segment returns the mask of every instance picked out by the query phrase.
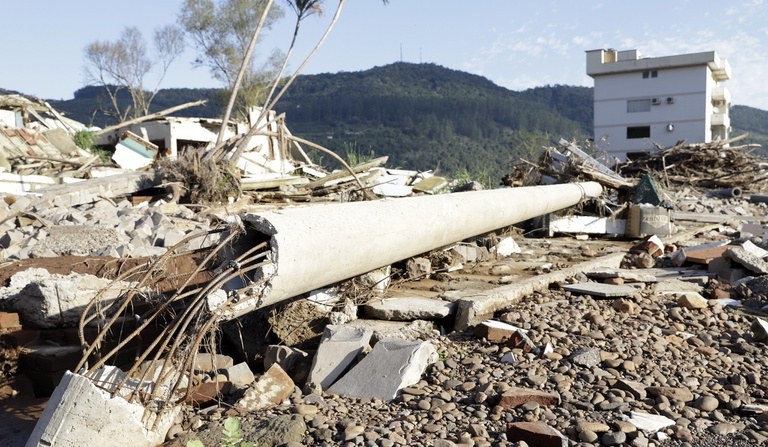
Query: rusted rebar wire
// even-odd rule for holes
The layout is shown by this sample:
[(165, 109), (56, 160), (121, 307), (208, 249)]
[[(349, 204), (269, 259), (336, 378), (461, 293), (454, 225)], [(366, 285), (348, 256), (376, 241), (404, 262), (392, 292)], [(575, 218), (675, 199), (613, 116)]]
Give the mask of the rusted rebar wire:
[[(177, 300), (172, 297), (156, 307), (154, 313), (144, 319), (142, 323), (135, 328), (133, 332), (123, 339), (119, 341), (115, 347), (100, 359), (87, 371), (90, 372), (102, 366), (113, 356), (129, 342), (138, 335), (151, 323), (160, 315), (167, 310), (168, 307)], [(205, 258), (180, 289), (183, 290), (189, 283), (192, 277), (201, 271), (208, 262), (225, 246), (223, 242)], [(88, 357), (93, 351), (93, 349), (111, 326), (114, 321), (110, 321), (110, 325), (105, 327), (94, 342), (89, 352), (84, 355), (78, 368), (86, 362)], [(224, 242), (228, 242), (230, 238), (235, 236), (231, 235), (226, 238)]]
[[(238, 275), (243, 273), (243, 270), (248, 271), (262, 267), (269, 262), (264, 262), (246, 268), (235, 269), (234, 266), (227, 268), (233, 270), (232, 275), (221, 274), (212, 280), (203, 288), (194, 289), (194, 293), (199, 297), (192, 300), (191, 306), (188, 305), (181, 316), (182, 319), (189, 314), (191, 308), (194, 310), (193, 314), (199, 312), (200, 305), (205, 303), (205, 298), (209, 292)], [(177, 329), (179, 318), (178, 316), (171, 325), (163, 331), (165, 335), (158, 337), (145, 349), (143, 353), (134, 363), (126, 375), (126, 378), (134, 373), (140, 365), (155, 349), (159, 345), (166, 343), (177, 334), (182, 334), (186, 329), (186, 325), (182, 326), (181, 330)], [(265, 247), (267, 242), (265, 242), (252, 248), (234, 260), (244, 264), (268, 255), (268, 251), (262, 252), (248, 258), (243, 259), (250, 254)], [(155, 352), (155, 357), (150, 364), (145, 370), (139, 379), (143, 381), (147, 373), (152, 370), (159, 357), (159, 353)], [(109, 354), (110, 358), (128, 341), (123, 339)], [(171, 301), (179, 301), (179, 295), (186, 296), (192, 293), (175, 294)], [(166, 369), (168, 359), (173, 356), (168, 354), (163, 364), (163, 369)], [(157, 310), (148, 320), (153, 320), (161, 313)], [(118, 389), (124, 383), (125, 379), (119, 383)], [(176, 351), (172, 348), (171, 353)], [(162, 383), (162, 379), (157, 381)]]
[[(102, 340), (105, 335), (133, 299), (138, 289), (149, 279), (149, 275), (154, 269), (173, 250), (183, 245), (184, 241), (191, 240), (202, 235), (196, 234), (186, 238), (174, 246), (151, 265), (151, 269), (144, 276), (137, 286), (127, 293), (117, 310), (94, 340), (92, 344), (88, 345), (85, 340), (84, 333), (85, 322), (89, 322), (93, 320), (86, 317), (87, 313), (102, 295), (101, 291), (89, 304), (81, 317), (79, 332), (81, 344), (84, 348), (83, 355), (75, 370), (80, 371), (87, 362), (89, 357)], [(173, 301), (169, 300), (158, 307), (155, 314), (140, 325), (125, 339), (120, 342), (116, 348), (109, 352), (109, 356), (96, 363), (103, 367), (104, 360), (109, 358), (144, 329), (153, 321), (155, 317), (163, 312)], [(238, 232), (232, 232), (204, 258), (203, 262), (192, 273), (182, 287), (186, 287), (195, 275), (203, 270), (207, 263), (229, 242), (237, 236)], [(119, 281), (128, 276), (123, 276), (134, 270), (132, 269), (118, 277), (113, 281)], [(213, 233), (209, 231), (203, 234), (206, 236)], [(88, 370), (90, 372), (99, 367), (95, 367)], [(218, 228), (213, 232), (219, 232)]]
[[(195, 289), (178, 295), (185, 297), (195, 294), (200, 297), (205, 297), (213, 289), (217, 288), (222, 284), (243, 272), (243, 270), (248, 271), (258, 268), (261, 268), (269, 262), (263, 262), (245, 269), (235, 270), (235, 274), (225, 275), (222, 274), (215, 278), (204, 287)], [(145, 352), (135, 363), (135, 365), (142, 362), (155, 348), (160, 343), (161, 339), (157, 338), (145, 351)], [(267, 255), (266, 251), (255, 256), (241, 261), (244, 262), (250, 262), (259, 258)], [(173, 325), (164, 331), (171, 336), (175, 330)], [(198, 302), (197, 298), (191, 302), (194, 306)], [(129, 372), (133, 372), (136, 368), (132, 368)], [(179, 300), (177, 296), (175, 300)], [(185, 313), (189, 307), (187, 306)]]
[[(203, 317), (207, 293), (201, 292), (183, 312), (164, 333), (163, 337), (158, 337), (153, 345), (145, 350), (143, 355), (135, 362), (129, 373), (131, 373), (147, 358), (150, 353), (154, 352), (154, 356), (149, 365), (144, 370), (140, 380), (144, 378), (159, 362), (161, 355), (165, 356), (162, 362), (160, 375), (154, 380), (155, 384), (162, 384), (173, 375), (173, 370), (167, 366), (176, 357), (188, 328), (195, 321), (199, 322)], [(185, 357), (178, 371), (192, 371), (197, 352), (197, 348), (202, 339), (208, 332), (211, 325), (219, 323), (218, 318), (207, 318), (201, 327), (196, 328), (198, 335), (186, 348), (190, 351), (185, 355), (179, 356), (180, 360)], [(173, 385), (166, 394), (169, 399), (180, 386), (183, 376), (179, 375)], [(223, 284), (241, 273), (234, 270), (230, 275), (223, 275), (219, 284)], [(170, 346), (162, 353), (154, 348), (159, 344), (165, 344)], [(157, 392), (160, 387), (154, 386), (151, 393), (151, 397), (161, 397)], [(180, 398), (184, 401), (191, 391), (191, 387), (187, 387), (185, 394)], [(267, 265), (269, 260), (252, 267), (257, 268)], [(176, 339), (173, 343), (169, 343), (172, 339)], [(135, 389), (131, 396), (135, 393)]]
[[(168, 363), (175, 355), (180, 345), (181, 336), (196, 317), (199, 319), (209, 291), (216, 288), (237, 276), (243, 273), (242, 269), (238, 270), (234, 270), (228, 274), (223, 274), (218, 277), (216, 282), (205, 288), (193, 299), (191, 305), (185, 308), (183, 314), (174, 320), (174, 323), (166, 330), (162, 340), (166, 343), (176, 336), (176, 341), (170, 345), (169, 349), (165, 353), (162, 369), (166, 373), (161, 373), (156, 382), (163, 383), (171, 372), (167, 367)], [(161, 338), (160, 336), (153, 345), (147, 349), (141, 357), (135, 362), (131, 372), (135, 370), (135, 367), (143, 361), (151, 352), (155, 352), (154, 357), (142, 376), (142, 380), (148, 371), (152, 369), (159, 359), (161, 353), (155, 349)], [(264, 262), (251, 266), (246, 269), (248, 271), (268, 265), (270, 261), (264, 261)], [(180, 377), (168, 395), (172, 395), (179, 386)], [(194, 352), (199, 342), (196, 341), (190, 345)], [(180, 369), (183, 371), (187, 370), (187, 365), (190, 362), (185, 362), (185, 366)], [(207, 318), (217, 323), (218, 318)], [(196, 353), (193, 352), (192, 357), (196, 357)]]
[[(206, 237), (212, 234), (218, 233), (226, 230), (226, 227), (221, 229), (215, 229), (202, 233), (196, 233), (186, 237), (172, 247), (153, 263), (147, 264), (139, 265), (124, 272), (117, 276), (112, 282), (124, 281), (132, 275), (144, 269), (149, 265), (151, 268), (145, 272), (144, 279), (147, 279), (152, 272), (160, 269), (167, 258), (172, 258), (184, 255), (174, 251), (188, 242), (197, 238)], [(88, 304), (81, 315), (80, 324), (81, 331), (79, 335), (83, 341), (82, 328), (96, 318), (96, 313), (89, 318), (87, 316), (90, 311), (99, 301), (105, 291), (110, 288), (106, 288), (98, 293)], [(121, 303), (132, 301), (132, 295), (126, 299), (119, 301)], [(117, 301), (109, 304), (107, 308), (117, 305)], [(131, 288), (136, 291), (138, 286)], [(117, 312), (117, 314), (121, 313), (122, 309)]]

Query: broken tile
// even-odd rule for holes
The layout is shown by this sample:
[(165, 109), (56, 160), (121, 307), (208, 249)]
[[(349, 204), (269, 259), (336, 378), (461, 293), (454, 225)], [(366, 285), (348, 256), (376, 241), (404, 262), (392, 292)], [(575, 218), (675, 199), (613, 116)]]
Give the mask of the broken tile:
[(274, 364), (261, 376), (257, 380), (252, 386), (247, 389), (243, 397), (236, 402), (235, 406), (247, 412), (262, 410), (276, 406), (291, 395), (295, 386), (292, 380), (278, 364)]
[(740, 264), (748, 270), (758, 274), (768, 274), (768, 263), (761, 258), (755, 255), (743, 247), (731, 247), (723, 253), (723, 257), (730, 259), (735, 262)]
[(312, 384), (319, 385), (323, 390), (327, 390), (353, 363), (359, 355), (368, 347), (372, 334), (371, 330), (346, 326), (338, 326), (328, 325), (325, 329), (312, 364), (307, 381)]
[(563, 436), (560, 432), (551, 426), (543, 422), (512, 422), (507, 425), (507, 437), (508, 441), (524, 441), (527, 445), (541, 447), (567, 447), (569, 444), (567, 438)]
[(388, 401), (394, 399), (402, 388), (417, 383), (427, 366), (435, 360), (437, 355), (435, 347), (431, 343), (422, 341), (409, 341), (394, 339), (385, 339), (377, 342), (372, 351), (340, 379), (328, 389), (329, 393), (358, 398), (377, 398)]
[(456, 304), (436, 298), (430, 298), (407, 296), (397, 296), (393, 297), (372, 299), (359, 307), (362, 314), (367, 318), (398, 321), (410, 321), (422, 319), (427, 320), (434, 320), (444, 318), (454, 313)]
[(497, 405), (502, 408), (517, 408), (529, 402), (534, 402), (544, 406), (557, 405), (560, 403), (560, 397), (558, 393), (549, 392), (533, 389), (517, 387), (512, 387), (505, 391), (498, 396), (499, 400)]

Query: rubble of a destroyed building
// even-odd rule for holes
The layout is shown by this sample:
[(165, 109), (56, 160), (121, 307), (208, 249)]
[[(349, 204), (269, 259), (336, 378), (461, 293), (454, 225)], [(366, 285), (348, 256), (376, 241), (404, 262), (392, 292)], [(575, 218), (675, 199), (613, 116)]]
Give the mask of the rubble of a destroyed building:
[[(43, 153), (42, 136), (13, 140), (14, 151), (2, 146), (16, 190), (4, 190), (0, 305), (5, 404), (21, 398), (24, 383), (49, 404), (26, 432), (19, 411), (2, 435), (23, 434), (27, 445), (152, 445), (183, 446), (194, 439), (219, 446), (227, 420), (238, 419), (241, 439), (260, 445), (434, 445), (439, 446), (694, 445), (702, 439), (730, 446), (768, 441), (766, 363), (761, 354), (768, 335), (766, 204), (760, 200), (763, 164), (727, 142), (669, 148), (614, 172), (568, 141), (544, 151), (541, 159), (518, 168), (506, 188), (449, 194), (449, 180), (424, 173), (385, 168), (385, 157), (330, 173), (313, 164), (277, 116), (266, 119), (273, 128), (256, 139), (238, 162), (245, 198), (218, 205), (178, 202), (180, 195), (149, 169), (157, 156), (178, 157), (183, 145), (206, 146), (221, 122), (162, 117), (108, 132), (120, 169), (98, 165), (80, 148)], [(701, 152), (728, 160), (715, 164), (697, 156)], [(26, 115), (25, 104), (12, 106), (14, 119)], [(11, 130), (14, 138), (35, 127)], [(21, 176), (50, 178), (39, 184)], [(232, 136), (260, 121), (253, 118)]]

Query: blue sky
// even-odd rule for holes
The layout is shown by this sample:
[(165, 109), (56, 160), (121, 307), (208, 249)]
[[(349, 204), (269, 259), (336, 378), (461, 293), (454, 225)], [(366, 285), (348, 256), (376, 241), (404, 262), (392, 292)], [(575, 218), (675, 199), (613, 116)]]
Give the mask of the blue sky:
[[(642, 2), (585, 0), (390, 0), (386, 6), (379, 0), (346, 0), (339, 20), (329, 37), (302, 73), (328, 73), (363, 70), (399, 61), (432, 63), (486, 77), (499, 85), (516, 91), (548, 84), (592, 86), (592, 80), (585, 73), (585, 51), (598, 48), (637, 49), (646, 57), (715, 50), (732, 65), (732, 79), (725, 84), (732, 91), (733, 103), (768, 109), (768, 5), (765, 0), (714, 1), (710, 0), (646, 0)], [(26, 0), (7, 2), (2, 7), (0, 87), (49, 99), (68, 99), (83, 84), (83, 48), (94, 40), (115, 40), (125, 26), (138, 26), (149, 40), (154, 28), (175, 22), (182, 0)], [(192, 68), (195, 51), (191, 48), (174, 64), (161, 87), (219, 87), (204, 68)], [(292, 66), (294, 70), (324, 30), (333, 15), (337, 1), (325, 0), (326, 14), (305, 19)], [(263, 55), (273, 48), (286, 48), (293, 28), (288, 10), (285, 18), (265, 37), (256, 52)]]

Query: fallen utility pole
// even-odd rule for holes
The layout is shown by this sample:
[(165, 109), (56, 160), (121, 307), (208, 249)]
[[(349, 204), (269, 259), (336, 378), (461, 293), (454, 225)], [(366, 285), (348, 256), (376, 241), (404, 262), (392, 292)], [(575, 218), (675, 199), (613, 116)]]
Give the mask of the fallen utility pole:
[(247, 297), (223, 311), (222, 318), (229, 319), (302, 294), (450, 244), (502, 228), (542, 215), (575, 205), (585, 199), (597, 197), (602, 193), (602, 186), (596, 182), (510, 188), (383, 200), (332, 204), (292, 208), (244, 216), (250, 238), (260, 241), (269, 240), (268, 262), (258, 271), (253, 279), (262, 289), (248, 292)]

